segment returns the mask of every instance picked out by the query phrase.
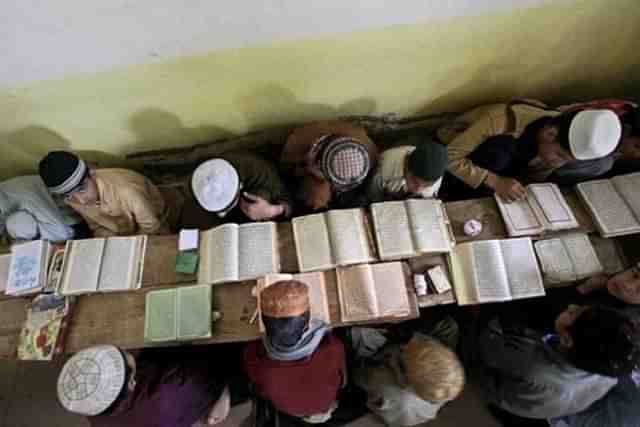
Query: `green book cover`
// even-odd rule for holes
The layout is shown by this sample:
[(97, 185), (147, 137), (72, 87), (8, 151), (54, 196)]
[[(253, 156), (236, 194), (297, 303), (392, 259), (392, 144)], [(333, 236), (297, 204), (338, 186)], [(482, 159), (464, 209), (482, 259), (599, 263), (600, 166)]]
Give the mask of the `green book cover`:
[(176, 298), (177, 296), (176, 289), (169, 289), (154, 291), (147, 293), (145, 304), (145, 326), (144, 337), (146, 342), (172, 341), (177, 339), (176, 322), (177, 317), (176, 308)]
[(197, 270), (198, 260), (199, 258), (197, 253), (193, 251), (179, 251), (176, 257), (176, 262), (175, 271), (178, 273), (195, 274)]

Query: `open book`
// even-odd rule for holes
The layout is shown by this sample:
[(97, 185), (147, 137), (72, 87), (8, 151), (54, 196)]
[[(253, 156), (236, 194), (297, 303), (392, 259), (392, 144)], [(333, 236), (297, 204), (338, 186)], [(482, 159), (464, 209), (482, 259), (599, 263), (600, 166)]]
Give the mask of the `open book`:
[(408, 294), (405, 274), (402, 262), (390, 262), (392, 263), (367, 264), (341, 268), (336, 269), (338, 293), (341, 311), (341, 321), (346, 322), (352, 322), (372, 320), (387, 317), (404, 317), (411, 313), (411, 304)]
[(539, 184), (531, 184), (526, 187), (528, 197), (523, 200), (507, 203), (498, 196), (494, 196), (504, 220), (509, 236), (513, 237), (540, 234), (546, 231), (555, 231), (576, 228), (580, 225), (557, 185), (552, 183), (541, 183)]
[(391, 260), (411, 257), (426, 253), (447, 253), (451, 251), (454, 241), (446, 214), (441, 201), (434, 199), (407, 199), (409, 200), (378, 203), (371, 204), (371, 209), (379, 256), (383, 260)]
[(545, 280), (548, 284), (556, 284), (561, 283), (574, 282), (603, 272), (603, 267), (598, 258), (594, 248), (586, 234), (577, 233), (573, 233), (556, 238), (545, 240), (540, 240), (534, 244), (536, 252), (540, 261)]
[(611, 237), (636, 233), (640, 232), (640, 186), (640, 173), (635, 173), (617, 176), (606, 180), (596, 180), (580, 183), (576, 185), (577, 192), (589, 210), (600, 233), (604, 237)]
[(337, 266), (370, 262), (375, 260), (367, 228), (365, 224), (365, 217), (362, 209), (345, 209), (343, 210), (331, 210), (327, 212), (294, 218), (292, 223), (299, 267), (302, 272), (331, 269)]
[(8, 280), (5, 292), (8, 295), (14, 295), (16, 296), (36, 293), (43, 289), (46, 284), (49, 260), (53, 251), (53, 247), (49, 242), (42, 240), (38, 240), (12, 246), (12, 255), (10, 263)]
[(280, 271), (280, 264), (276, 222), (256, 222), (239, 225), (232, 223), (225, 224), (201, 233), (200, 242), (200, 258), (198, 270), (198, 284), (215, 284), (219, 283), (254, 279), (266, 274), (276, 273)]
[(63, 265), (58, 286), (59, 293), (63, 295), (74, 295), (86, 293), (135, 290), (141, 288), (141, 283), (147, 240), (147, 236), (132, 236), (128, 237), (119, 237), (99, 238), (67, 241), (65, 248)]
[[(260, 307), (260, 292), (273, 283), (284, 280), (295, 280), (306, 284), (309, 290), (310, 318), (321, 320), (328, 324), (331, 324), (325, 277), (323, 272), (310, 272), (312, 273), (290, 274), (276, 274), (268, 275), (258, 279), (257, 286), (258, 307)], [(264, 329), (262, 322), (260, 321), (260, 330), (263, 331)]]
[(147, 292), (145, 304), (145, 319), (144, 338), (148, 343), (202, 339), (211, 337), (212, 317), (212, 290), (211, 285), (195, 285)]
[(462, 243), (455, 248), (451, 258), (452, 268), (453, 284), (458, 304), (463, 305), (504, 301), (545, 295), (541, 274), (536, 259), (531, 238), (516, 238), (515, 239), (493, 240)]

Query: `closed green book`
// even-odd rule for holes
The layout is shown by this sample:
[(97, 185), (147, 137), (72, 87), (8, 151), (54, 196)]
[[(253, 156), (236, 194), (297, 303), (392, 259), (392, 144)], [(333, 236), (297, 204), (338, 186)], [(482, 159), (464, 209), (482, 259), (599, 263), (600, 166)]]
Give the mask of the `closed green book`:
[(177, 273), (192, 274), (196, 273), (197, 269), (198, 261), (198, 254), (193, 251), (181, 251), (177, 253), (176, 261), (176, 265), (175, 270)]
[(211, 303), (211, 285), (198, 285), (151, 291), (146, 295), (145, 308), (145, 327), (144, 334), (145, 342), (159, 342), (202, 339), (211, 337), (212, 310)]

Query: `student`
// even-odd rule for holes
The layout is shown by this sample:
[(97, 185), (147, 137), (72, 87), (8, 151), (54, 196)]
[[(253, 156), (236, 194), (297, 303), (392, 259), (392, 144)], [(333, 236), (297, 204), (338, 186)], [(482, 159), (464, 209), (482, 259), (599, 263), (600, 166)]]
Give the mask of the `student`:
[(260, 293), (260, 304), (265, 333), (261, 342), (253, 342), (247, 345), (244, 356), (244, 367), (259, 397), (269, 401), (275, 409), (285, 414), (300, 418), (309, 423), (321, 423), (330, 419), (337, 406), (338, 391), (344, 386), (346, 378), (345, 365), (345, 351), (343, 345), (330, 331), (327, 324), (315, 319), (310, 319), (310, 311), (308, 289), (306, 284), (296, 281), (282, 281), (272, 284)]
[(549, 333), (523, 326), (504, 318), (492, 320), (480, 336), (478, 348), (480, 360), (481, 383), (489, 400), (501, 409), (521, 417), (536, 419), (549, 419), (577, 413), (584, 410), (607, 394), (618, 383), (618, 379), (629, 376), (640, 360), (639, 328), (635, 318), (625, 312), (599, 306), (571, 306), (552, 319), (553, 327)]
[(492, 105), (479, 107), (464, 114), (453, 123), (443, 126), (437, 132), (440, 140), (448, 146), (449, 162), (447, 186), (451, 186), (447, 193), (464, 192), (469, 195), (493, 192), (510, 202), (527, 196), (521, 181), (541, 181), (548, 180), (564, 184), (571, 184), (596, 177), (607, 172), (613, 165), (612, 153), (618, 144), (622, 132), (620, 122), (615, 113), (608, 110), (575, 111), (562, 114), (534, 101)]
[(414, 333), (407, 344), (394, 343), (379, 332), (370, 328), (353, 328), (351, 332), (356, 354), (363, 359), (355, 371), (355, 383), (367, 392), (367, 406), (389, 426), (414, 426), (434, 419), (442, 406), (457, 397), (462, 391), (465, 381), (464, 370), (460, 361), (450, 346), (455, 347), (457, 340), (457, 324), (449, 317), (436, 324), (432, 336)]
[(370, 172), (375, 168), (377, 161), (377, 148), (368, 136), (365, 130), (348, 122), (332, 121), (308, 124), (294, 130), (287, 140), (281, 156), (281, 162), (284, 168), (297, 177), (303, 178), (300, 193), (306, 208), (313, 210), (355, 207), (367, 203), (363, 193), (359, 187), (364, 184)]
[(226, 154), (220, 158), (211, 159), (198, 166), (191, 179), (191, 187), (192, 199), (187, 202), (183, 213), (182, 226), (186, 228), (210, 228), (224, 221), (239, 223), (254, 221), (276, 220), (288, 218), (292, 212), (292, 206), (288, 192), (274, 165), (252, 153), (240, 152), (241, 153)]
[[(64, 408), (77, 414), (86, 416), (91, 427), (191, 427), (195, 425), (217, 425), (227, 417), (230, 406), (229, 375), (223, 374), (232, 371), (231, 357), (221, 358), (222, 349), (218, 348), (191, 350), (182, 349), (181, 354), (166, 349), (156, 350), (156, 354), (149, 357), (142, 355), (137, 360), (131, 354), (110, 345), (99, 345), (80, 351), (65, 363), (58, 377), (57, 388), (58, 399)], [(170, 355), (161, 355), (168, 350)]]
[(39, 176), (21, 176), (0, 183), (0, 235), (7, 235), (10, 239), (20, 241), (42, 239), (54, 242), (63, 242), (69, 239), (82, 235), (82, 228), (78, 220), (58, 207)]
[(170, 224), (174, 225), (181, 205), (179, 201), (175, 203), (166, 203), (158, 188), (142, 175), (131, 170), (111, 168), (94, 170), (89, 168), (84, 161), (74, 154), (66, 151), (55, 151), (47, 154), (40, 163), (39, 168), (40, 175), (52, 194), (64, 197), (66, 203), (84, 218), (95, 237), (121, 236), (141, 234), (153, 235), (170, 233)]
[(380, 156), (378, 168), (370, 181), (368, 188), (368, 197), (371, 202), (378, 202), (388, 200), (396, 200), (411, 197), (433, 198), (437, 197), (447, 165), (447, 149), (444, 145), (428, 140), (422, 129), (416, 129), (397, 143), (396, 147), (385, 150)]

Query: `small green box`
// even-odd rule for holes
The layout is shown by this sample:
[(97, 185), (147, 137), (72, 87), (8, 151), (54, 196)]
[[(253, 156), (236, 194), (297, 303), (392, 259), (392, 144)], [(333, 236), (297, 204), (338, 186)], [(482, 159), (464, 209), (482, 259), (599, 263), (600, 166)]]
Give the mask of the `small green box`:
[(177, 254), (176, 258), (176, 262), (175, 271), (178, 273), (192, 274), (196, 273), (198, 264), (199, 257), (196, 251), (182, 251)]

